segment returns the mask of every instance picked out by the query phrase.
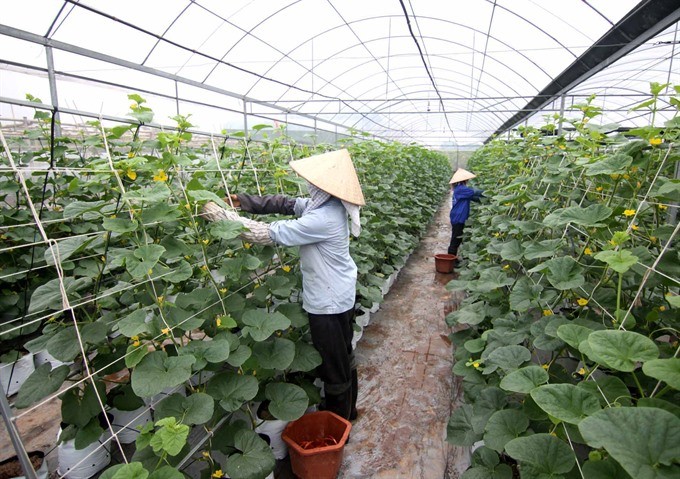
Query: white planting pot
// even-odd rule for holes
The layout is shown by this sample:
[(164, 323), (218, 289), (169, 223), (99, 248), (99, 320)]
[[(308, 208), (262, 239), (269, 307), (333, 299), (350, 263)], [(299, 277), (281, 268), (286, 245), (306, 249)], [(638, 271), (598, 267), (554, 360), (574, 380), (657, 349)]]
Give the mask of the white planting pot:
[[(288, 449), (286, 443), (282, 440), (281, 435), (288, 422), (276, 419), (274, 420), (266, 420), (260, 424), (255, 429), (255, 433), (263, 434), (269, 437), (270, 441), (270, 446), (276, 459), (284, 459), (288, 454)], [(263, 419), (257, 417), (260, 421)]]
[(65, 363), (55, 358), (45, 350), (34, 353), (34, 364), (36, 368), (46, 363), (50, 364), (53, 370), (58, 367), (65, 364), (71, 364), (74, 362)]
[(380, 303), (373, 303), (370, 309), (369, 310), (370, 313), (374, 313), (378, 311), (380, 307)]
[[(57, 472), (59, 476), (68, 479), (88, 479), (96, 474), (107, 466), (111, 460), (111, 456), (109, 452), (110, 444), (105, 442), (110, 438), (110, 434), (107, 430), (99, 439), (99, 440), (80, 450), (75, 450), (74, 440), (67, 441), (58, 445), (57, 449), (58, 457), (58, 465)], [(61, 428), (58, 433), (61, 434)]]
[(371, 314), (369, 310), (364, 308), (360, 308), (357, 312), (357, 313), (362, 310), (363, 314), (357, 314), (355, 317), (355, 322), (360, 326), (363, 328), (367, 326), (370, 322), (370, 316)]
[(153, 420), (150, 409), (146, 405), (132, 411), (123, 411), (112, 407), (109, 412), (113, 415), (112, 426), (114, 431), (117, 435), (118, 440), (123, 444), (129, 444), (135, 441), (140, 433), (140, 428), (145, 424)]
[(0, 363), (0, 383), (6, 396), (11, 396), (18, 392), (20, 388), (29, 376), (35, 371), (35, 367), (32, 353), (28, 353), (23, 356), (13, 363)]
[[(49, 475), (49, 470), (47, 460), (42, 452), (43, 451), (28, 451), (29, 459), (35, 452), (39, 452), (43, 456), (41, 466), (35, 471), (36, 479), (47, 479)], [(4, 464), (19, 462), (17, 456), (11, 458), (4, 461), (0, 462), (0, 469), (4, 468)], [(10, 479), (26, 479), (26, 476), (14, 476)]]

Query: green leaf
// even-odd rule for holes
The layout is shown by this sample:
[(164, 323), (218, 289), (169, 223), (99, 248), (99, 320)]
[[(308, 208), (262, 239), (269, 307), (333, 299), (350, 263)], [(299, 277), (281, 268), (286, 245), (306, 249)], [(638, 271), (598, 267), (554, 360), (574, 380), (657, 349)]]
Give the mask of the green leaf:
[(226, 461), (225, 472), (232, 479), (252, 479), (265, 477), (273, 471), (276, 464), (276, 460), (272, 451), (269, 445), (253, 431), (247, 430), (239, 430), (235, 436), (234, 445), (239, 452), (230, 455)]
[(214, 193), (210, 191), (204, 190), (188, 190), (187, 193), (190, 198), (194, 201), (211, 201), (216, 203), (223, 208), (232, 210), (224, 201), (224, 200)]
[(629, 250), (622, 249), (617, 251), (609, 250), (600, 252), (595, 255), (595, 259), (606, 263), (615, 271), (619, 273), (624, 273), (637, 263), (638, 257), (632, 254)]
[[(100, 403), (92, 383), (88, 381), (85, 385), (82, 391), (78, 388), (72, 388), (67, 390), (60, 396), (61, 400), (61, 418), (64, 423), (74, 425), (80, 428), (85, 427), (91, 419), (97, 416), (101, 411)], [(105, 385), (101, 382), (97, 382), (97, 389), (100, 397), (106, 398), (106, 390)]]
[(81, 352), (80, 345), (75, 328), (72, 326), (68, 326), (60, 331), (49, 339), (47, 343), (47, 350), (50, 355), (63, 362), (72, 362)]
[(149, 327), (145, 320), (149, 313), (146, 310), (138, 309), (125, 317), (118, 322), (118, 329), (120, 333), (129, 338), (133, 336), (138, 336), (145, 333), (150, 332)]
[(676, 390), (680, 390), (680, 358), (669, 358), (667, 359), (656, 359), (648, 361), (643, 364), (643, 371), (646, 375), (664, 382), (674, 389)]
[(142, 463), (138, 462), (131, 462), (127, 464), (118, 464), (108, 469), (101, 474), (100, 479), (145, 479), (149, 476), (149, 472), (144, 467)]
[(165, 389), (179, 385), (190, 378), (192, 374), (192, 366), (196, 359), (191, 356), (178, 356), (168, 357), (167, 353), (163, 351), (153, 351), (145, 356), (132, 372), (131, 379), (131, 383), (135, 394), (141, 397), (149, 397), (160, 393)]
[(14, 404), (19, 409), (26, 408), (42, 399), (59, 390), (68, 375), (70, 371), (69, 366), (65, 365), (59, 366), (53, 370), (50, 363), (46, 363), (36, 368), (21, 386)]
[(531, 391), (531, 396), (539, 407), (548, 414), (562, 421), (573, 424), (579, 424), (582, 419), (601, 409), (600, 403), (595, 395), (583, 389), (567, 383), (560, 384), (547, 384)]
[(116, 218), (103, 218), (103, 226), (106, 230), (118, 233), (124, 233), (131, 232), (136, 230), (138, 226), (138, 222), (134, 219)]
[(577, 384), (577, 387), (587, 390), (598, 399), (602, 407), (618, 405), (629, 406), (631, 403), (631, 394), (628, 388), (622, 380), (615, 376), (604, 375), (592, 376), (592, 374), (587, 380), (581, 381)]
[(523, 464), (530, 466), (540, 474), (547, 474), (547, 477), (555, 477), (569, 472), (573, 467), (575, 463), (574, 455), (569, 445), (557, 438), (548, 434), (536, 434), (528, 437), (521, 437), (514, 439), (506, 444), (505, 449), (508, 455)]
[(83, 215), (85, 220), (99, 218), (103, 215), (100, 210), (107, 204), (105, 201), (95, 201), (91, 202), (73, 201), (65, 205), (63, 213), (63, 219), (71, 219)]
[(243, 403), (249, 401), (255, 397), (258, 391), (258, 381), (255, 377), (248, 375), (241, 375), (231, 372), (224, 372), (215, 375), (209, 380), (206, 391), (209, 394), (228, 412), (233, 412), (240, 408)]
[(287, 421), (293, 421), (301, 417), (305, 412), (309, 405), (309, 399), (307, 394), (303, 388), (294, 384), (286, 383), (271, 383), (266, 386), (265, 394), (269, 402), (269, 412), (275, 417), (280, 420)]
[(610, 156), (585, 166), (584, 168), (586, 176), (621, 174), (626, 173), (627, 170), (632, 163), (633, 159), (631, 156), (618, 152)]
[(290, 372), (307, 372), (312, 371), (322, 363), (322, 359), (321, 356), (314, 346), (304, 341), (299, 341), (295, 343), (295, 357), (289, 368)]
[(134, 190), (127, 191), (123, 197), (128, 200), (134, 203), (139, 202), (141, 203), (152, 204), (165, 202), (171, 195), (171, 191), (165, 183), (161, 182), (155, 182), (154, 185), (144, 187)]
[(215, 237), (226, 240), (236, 239), (240, 234), (246, 230), (242, 222), (225, 220), (221, 220), (210, 224), (210, 234)]
[(661, 409), (640, 407), (607, 408), (583, 420), (579, 425), (579, 431), (590, 447), (603, 448), (635, 479), (670, 479), (680, 477), (680, 465), (677, 461), (680, 457), (680, 419), (669, 412)]
[[(29, 313), (42, 312), (48, 310), (63, 310), (63, 302), (59, 278), (56, 278), (38, 287), (32, 294), (29, 309)], [(77, 279), (70, 277), (64, 277), (63, 282), (68, 299), (71, 300), (76, 297), (75, 293), (83, 289), (92, 283), (92, 279), (86, 277)]]
[(270, 369), (283, 370), (289, 367), (295, 356), (295, 344), (290, 340), (283, 338), (273, 338), (273, 339), (256, 343), (252, 346), (253, 354), (259, 363), (263, 368)]
[(55, 258), (61, 263), (72, 257), (75, 254), (80, 252), (85, 249), (88, 245), (94, 241), (94, 237), (79, 236), (60, 240), (55, 243), (51, 243), (44, 253), (44, 258), (47, 264), (51, 266), (55, 266)]
[(157, 469), (150, 475), (148, 479), (185, 479), (185, 477), (182, 473), (172, 466), (167, 465), (161, 467)]
[(83, 325), (80, 332), (82, 340), (87, 343), (93, 345), (97, 345), (101, 344), (105, 342), (107, 338), (108, 327), (102, 320), (91, 323), (87, 323)]
[(529, 423), (529, 419), (521, 410), (507, 409), (494, 412), (486, 423), (484, 438), (485, 445), (499, 452), (503, 451), (506, 444), (510, 441), (518, 437), (527, 430)]
[(452, 444), (462, 446), (471, 446), (483, 437), (481, 433), (476, 433), (473, 426), (473, 421), (474, 414), (472, 406), (464, 403), (453, 412), (449, 419), (447, 427), (447, 441)]
[(189, 426), (178, 423), (174, 417), (169, 417), (156, 422), (156, 426), (161, 426), (154, 434), (150, 442), (154, 452), (158, 453), (164, 451), (171, 456), (175, 456), (181, 452), (187, 441), (190, 430)]
[(515, 239), (508, 242), (503, 245), (501, 249), (500, 254), (501, 258), (507, 261), (519, 261), (522, 259), (524, 252), (524, 248), (521, 246), (519, 241)]
[(539, 366), (532, 365), (513, 371), (503, 378), (500, 383), (500, 387), (505, 390), (520, 393), (526, 394), (537, 387), (548, 382), (549, 377), (548, 372)]
[(291, 326), (290, 320), (278, 311), (271, 313), (261, 310), (250, 309), (243, 314), (242, 321), (246, 325), (243, 329), (243, 333), (251, 336), (256, 341), (263, 341), (270, 337), (276, 331), (282, 331)]
[(136, 279), (142, 278), (149, 273), (159, 260), (165, 250), (165, 247), (155, 244), (151, 244), (138, 247), (133, 253), (132, 255), (127, 255), (125, 261), (127, 271)]
[(214, 410), (214, 400), (210, 395), (203, 393), (194, 393), (186, 397), (180, 393), (175, 393), (163, 399), (154, 408), (154, 417), (158, 419), (169, 417), (174, 417), (177, 421), (187, 425), (192, 425), (203, 424), (209, 421), (212, 417)]
[(512, 345), (508, 346), (502, 346), (492, 351), (485, 359), (485, 367), (483, 373), (488, 374), (494, 372), (499, 368), (505, 371), (511, 371), (518, 368), (531, 359), (531, 353), (526, 347), (517, 345)]
[(659, 352), (658, 348), (654, 342), (645, 336), (634, 332), (619, 330), (605, 330), (592, 332), (589, 336), (587, 342), (595, 357), (596, 362), (601, 362), (606, 366), (619, 371), (630, 372), (636, 368), (638, 362), (643, 362), (652, 360), (658, 358)]
[(284, 303), (277, 306), (276, 311), (280, 312), (285, 316), (291, 321), (291, 325), (296, 328), (301, 328), (307, 326), (309, 323), (307, 314), (304, 311), (300, 303)]
[(566, 256), (549, 260), (543, 263), (543, 267), (547, 267), (548, 271), (546, 274), (549, 282), (556, 288), (560, 290), (568, 290), (577, 288), (581, 286), (585, 283), (585, 278), (583, 275), (583, 269), (572, 257)]
[(556, 239), (554, 240), (545, 240), (538, 242), (526, 242), (522, 245), (525, 249), (524, 254), (525, 258), (529, 260), (554, 256), (558, 246), (562, 243), (562, 239)]
[(610, 458), (607, 458), (595, 461), (588, 460), (584, 463), (582, 468), (585, 479), (632, 479), (621, 467), (617, 462)]
[(603, 221), (611, 216), (613, 210), (610, 208), (601, 204), (594, 204), (584, 208), (579, 206), (558, 209), (544, 218), (543, 223), (547, 226), (553, 228), (559, 228), (565, 226), (569, 223), (573, 223), (581, 226), (598, 227), (603, 226)]
[(98, 417), (93, 417), (87, 424), (85, 427), (78, 429), (75, 436), (74, 445), (75, 449), (80, 450), (85, 448), (99, 439), (104, 432), (102, 428)]
[(179, 355), (187, 355), (195, 357), (194, 370), (203, 369), (208, 363), (221, 363), (227, 360), (230, 354), (230, 345), (228, 341), (223, 339), (214, 339), (212, 340), (194, 340), (189, 342), (186, 346), (179, 350)]
[(581, 342), (585, 341), (593, 330), (576, 324), (566, 324), (558, 327), (557, 332), (557, 336), (571, 347), (578, 349)]
[(510, 306), (513, 311), (524, 312), (530, 308), (539, 304), (540, 294), (544, 288), (539, 284), (533, 284), (527, 276), (521, 276), (512, 288), (509, 298)]
[(485, 302), (480, 301), (463, 307), (447, 315), (446, 320), (447, 325), (452, 326), (456, 324), (466, 324), (475, 325), (481, 323), (486, 317), (486, 313), (487, 307)]

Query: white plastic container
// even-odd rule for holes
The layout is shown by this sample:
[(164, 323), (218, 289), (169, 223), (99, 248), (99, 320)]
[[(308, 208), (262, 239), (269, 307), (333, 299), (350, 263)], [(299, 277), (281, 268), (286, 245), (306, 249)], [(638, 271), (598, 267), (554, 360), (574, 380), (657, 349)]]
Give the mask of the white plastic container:
[[(73, 439), (57, 445), (58, 461), (57, 474), (61, 477), (68, 479), (88, 479), (92, 477), (107, 466), (111, 462), (110, 443), (105, 442), (110, 438), (110, 433), (106, 430), (99, 439), (99, 440), (80, 450), (76, 450)], [(61, 428), (58, 433), (61, 434)]]
[(33, 355), (32, 353), (28, 353), (19, 358), (16, 362), (10, 363), (0, 363), (0, 383), (6, 396), (11, 396), (17, 393), (26, 380), (35, 370)]
[(109, 413), (113, 415), (112, 426), (115, 433), (117, 433), (118, 440), (123, 444), (129, 444), (135, 441), (140, 433), (140, 428), (145, 424), (153, 420), (150, 409), (146, 405), (131, 411), (125, 411), (114, 408), (109, 409)]
[[(286, 443), (282, 440), (281, 435), (286, 426), (290, 422), (276, 419), (272, 420), (265, 420), (255, 428), (255, 432), (259, 434), (263, 434), (269, 437), (270, 442), (270, 446), (276, 459), (279, 460), (284, 459), (288, 454), (288, 449)], [(262, 421), (262, 420), (258, 415), (258, 420)]]

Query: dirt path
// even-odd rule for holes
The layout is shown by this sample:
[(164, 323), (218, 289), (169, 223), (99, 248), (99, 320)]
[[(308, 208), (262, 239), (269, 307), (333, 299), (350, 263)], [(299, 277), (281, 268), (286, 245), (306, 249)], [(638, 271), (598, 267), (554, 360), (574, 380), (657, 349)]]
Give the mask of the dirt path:
[(444, 317), (457, 301), (443, 286), (456, 275), (436, 273), (433, 254), (445, 253), (450, 237), (450, 225), (448, 219), (450, 197), (446, 197), (419, 246), (411, 256), (377, 312), (373, 314), (356, 349), (359, 378), (359, 419), (354, 422), (350, 441), (345, 447), (339, 479), (397, 479), (401, 478), (428, 479), (457, 478), (467, 465), (467, 452), (449, 445), (445, 440), (447, 422), (452, 408), (457, 402), (459, 388), (452, 376), (452, 348), (448, 340), (450, 329), (444, 322)]

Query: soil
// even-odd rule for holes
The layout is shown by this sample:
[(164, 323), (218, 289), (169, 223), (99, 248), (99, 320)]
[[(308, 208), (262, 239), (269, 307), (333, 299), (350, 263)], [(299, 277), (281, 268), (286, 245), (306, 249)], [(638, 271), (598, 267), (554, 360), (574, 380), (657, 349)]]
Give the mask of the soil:
[[(0, 464), (0, 479), (9, 479), (17, 477), (24, 476), (24, 472), (19, 460), (15, 458), (14, 460), (9, 460)], [(29, 459), (33, 467), (36, 471), (41, 467), (44, 458), (42, 453), (29, 453)]]

